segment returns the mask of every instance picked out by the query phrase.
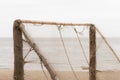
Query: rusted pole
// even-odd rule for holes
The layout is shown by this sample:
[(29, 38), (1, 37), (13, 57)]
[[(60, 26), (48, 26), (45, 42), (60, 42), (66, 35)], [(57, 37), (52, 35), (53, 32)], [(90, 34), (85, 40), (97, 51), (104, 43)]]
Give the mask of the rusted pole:
[(90, 27), (90, 36), (89, 34), (90, 38), (90, 57), (89, 70), (89, 80), (96, 80), (96, 29), (94, 25), (93, 25), (91, 26)]
[(13, 33), (14, 45), (14, 80), (24, 80), (24, 67), (23, 54), (23, 48), (22, 37), (22, 33), (19, 27), (21, 23), (21, 21), (20, 20), (16, 20), (14, 23), (13, 29)]

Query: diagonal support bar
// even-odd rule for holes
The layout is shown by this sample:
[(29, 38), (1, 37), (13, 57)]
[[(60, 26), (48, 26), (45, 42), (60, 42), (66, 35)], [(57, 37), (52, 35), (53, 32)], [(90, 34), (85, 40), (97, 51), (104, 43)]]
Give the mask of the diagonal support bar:
[(22, 24), (19, 26), (25, 37), (28, 43), (35, 51), (39, 58), (42, 62), (50, 74), (50, 75), (52, 79), (53, 80), (58, 80), (57, 76), (54, 70), (51, 65), (47, 62), (46, 58), (42, 55), (39, 48), (36, 44), (28, 33), (25, 29), (25, 26)]

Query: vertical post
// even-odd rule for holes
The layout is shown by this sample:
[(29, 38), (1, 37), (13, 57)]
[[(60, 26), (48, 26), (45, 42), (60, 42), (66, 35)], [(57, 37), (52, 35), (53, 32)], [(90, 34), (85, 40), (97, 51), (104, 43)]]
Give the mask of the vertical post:
[(89, 80), (96, 80), (96, 29), (94, 25), (91, 25), (90, 28), (90, 57), (89, 70)]
[(23, 48), (22, 37), (22, 33), (19, 27), (21, 23), (21, 21), (20, 20), (16, 20), (14, 23), (13, 29), (13, 33), (14, 45), (14, 80), (24, 80), (24, 67), (23, 54)]

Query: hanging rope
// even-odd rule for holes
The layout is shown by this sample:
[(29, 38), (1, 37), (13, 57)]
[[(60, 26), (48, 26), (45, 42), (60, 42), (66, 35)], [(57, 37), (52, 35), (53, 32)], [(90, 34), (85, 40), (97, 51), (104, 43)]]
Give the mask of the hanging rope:
[[(85, 52), (83, 47), (82, 43), (78, 34), (78, 32), (74, 26), (74, 30), (77, 36), (77, 38), (81, 47), (82, 51), (88, 65), (89, 65), (89, 63)], [(82, 32), (83, 32), (83, 31), (82, 30)]]
[(23, 59), (25, 60), (26, 58), (33, 49), (34, 48), (30, 48), (29, 50)]
[(21, 40), (26, 43), (27, 43), (27, 41), (23, 39)]
[(96, 28), (96, 31), (100, 34), (102, 38), (105, 42), (109, 48), (111, 50), (118, 61), (120, 64), (120, 59), (119, 58), (115, 52), (109, 44), (105, 38), (99, 30), (99, 29)]
[[(24, 62), (26, 58), (33, 49), (33, 48), (30, 47), (30, 48), (27, 53), (24, 57), (23, 60), (24, 58)], [(28, 43), (27, 40), (22, 39), (23, 42)]]
[[(82, 30), (82, 31), (79, 32), (76, 30), (78, 32), (76, 33), (82, 34), (84, 32), (85, 28), (84, 26)], [(74, 26), (74, 29), (77, 29), (75, 28)]]
[(66, 49), (64, 41), (62, 35), (61, 30), (61, 26), (62, 25), (58, 26), (58, 29), (60, 36), (61, 41), (64, 48), (65, 54), (67, 58), (69, 64), (74, 76), (75, 76), (76, 80), (79, 80), (73, 68), (68, 55), (67, 49)]

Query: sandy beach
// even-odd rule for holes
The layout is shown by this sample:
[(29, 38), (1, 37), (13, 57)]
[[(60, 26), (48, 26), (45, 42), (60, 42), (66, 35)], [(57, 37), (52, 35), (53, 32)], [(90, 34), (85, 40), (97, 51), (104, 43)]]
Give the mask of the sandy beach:
[[(97, 80), (120, 80), (120, 76), (118, 75), (120, 75), (120, 71), (118, 72), (119, 71), (114, 72), (116, 71), (112, 72), (114, 71), (107, 71), (103, 72), (97, 72)], [(44, 74), (42, 73), (44, 72), (38, 71), (25, 71), (25, 80), (46, 80), (46, 78)], [(0, 69), (0, 80), (13, 80), (13, 70), (7, 69)], [(58, 72), (59, 76), (57, 76), (61, 79), (59, 80), (77, 80), (73, 77), (72, 73), (67, 71), (68, 72), (63, 71), (65, 72)], [(77, 77), (78, 75), (79, 80), (89, 80), (89, 76), (87, 72), (76, 72)], [(50, 78), (49, 76), (49, 80), (52, 80)]]

